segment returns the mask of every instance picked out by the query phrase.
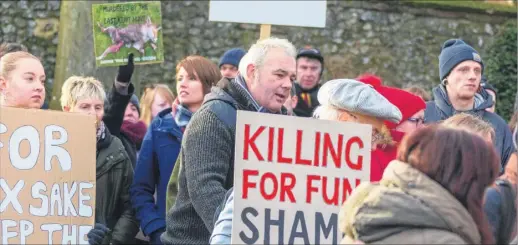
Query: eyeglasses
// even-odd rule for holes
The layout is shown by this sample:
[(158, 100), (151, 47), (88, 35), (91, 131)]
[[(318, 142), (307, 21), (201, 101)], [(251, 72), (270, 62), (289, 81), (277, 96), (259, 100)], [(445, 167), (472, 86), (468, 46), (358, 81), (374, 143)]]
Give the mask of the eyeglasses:
[(408, 118), (407, 121), (414, 123), (415, 123), (416, 127), (420, 126), (419, 125), (424, 123), (424, 119), (422, 118)]

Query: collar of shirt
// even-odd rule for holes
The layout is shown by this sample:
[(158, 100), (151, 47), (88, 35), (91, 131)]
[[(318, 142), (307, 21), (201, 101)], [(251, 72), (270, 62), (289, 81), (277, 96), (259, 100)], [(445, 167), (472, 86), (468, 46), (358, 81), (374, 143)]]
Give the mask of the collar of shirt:
[(245, 90), (248, 96), (253, 103), (253, 105), (257, 112), (266, 113), (270, 113), (267, 109), (259, 105), (255, 99), (253, 97), (249, 91), (249, 90), (244, 79), (241, 75), (237, 75), (235, 79), (238, 84)]

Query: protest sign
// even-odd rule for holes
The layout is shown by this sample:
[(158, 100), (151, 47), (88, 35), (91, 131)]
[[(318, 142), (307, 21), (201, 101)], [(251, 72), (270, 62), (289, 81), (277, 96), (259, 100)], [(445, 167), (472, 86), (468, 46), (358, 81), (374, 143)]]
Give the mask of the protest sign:
[(244, 0), (238, 1), (231, 0), (227, 1), (219, 0), (211, 0), (209, 7), (209, 21), (232, 22), (243, 23), (277, 25), (311, 27), (325, 28), (326, 16), (327, 1), (320, 0), (316, 1), (248, 1)]
[(93, 227), (95, 216), (95, 194), (96, 172), (95, 149), (96, 145), (94, 121), (93, 117), (70, 113), (0, 107), (0, 236), (2, 244), (88, 244), (86, 235)]
[(232, 244), (339, 244), (342, 235), (338, 228), (338, 215), (341, 205), (361, 182), (370, 180), (371, 125), (301, 118), (242, 111), (238, 111), (236, 129), (234, 191), (234, 202)]
[(92, 4), (92, 16), (94, 43), (94, 47), (97, 66), (117, 66), (126, 64), (129, 53), (134, 53), (134, 64), (143, 64), (160, 63), (164, 61), (164, 55), (162, 27), (161, 5), (159, 1), (148, 1), (144, 2), (113, 3), (107, 4)]

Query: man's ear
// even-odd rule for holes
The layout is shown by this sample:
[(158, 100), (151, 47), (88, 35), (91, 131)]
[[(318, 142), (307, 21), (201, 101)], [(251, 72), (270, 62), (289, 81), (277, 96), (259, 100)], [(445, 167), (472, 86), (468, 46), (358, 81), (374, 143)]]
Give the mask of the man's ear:
[(247, 71), (246, 78), (247, 82), (251, 82), (255, 80), (256, 72), (256, 66), (253, 64), (248, 64), (247, 67)]
[(0, 91), (3, 91), (7, 89), (7, 79), (6, 79), (2, 76), (0, 76)]
[(68, 106), (63, 106), (63, 111), (66, 112), (70, 112), (70, 109), (72, 109)]

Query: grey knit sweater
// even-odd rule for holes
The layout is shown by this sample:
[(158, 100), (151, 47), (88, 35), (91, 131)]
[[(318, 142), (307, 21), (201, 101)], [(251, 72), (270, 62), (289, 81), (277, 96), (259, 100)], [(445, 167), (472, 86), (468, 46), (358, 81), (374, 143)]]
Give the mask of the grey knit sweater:
[(180, 156), (180, 170), (178, 178), (178, 192), (174, 206), (166, 213), (166, 232), (162, 235), (161, 239), (164, 244), (207, 244), (213, 229), (214, 213), (218, 206), (222, 202), (227, 190), (233, 186), (233, 175), (235, 132), (235, 125), (229, 125), (220, 120), (216, 114), (213, 107), (205, 104), (210, 103), (223, 103), (232, 104), (233, 106), (222, 106), (228, 109), (227, 113), (236, 113), (235, 108), (252, 111), (256, 110), (246, 89), (237, 83), (224, 78), (218, 84), (205, 99), (204, 105), (194, 114), (184, 134)]

